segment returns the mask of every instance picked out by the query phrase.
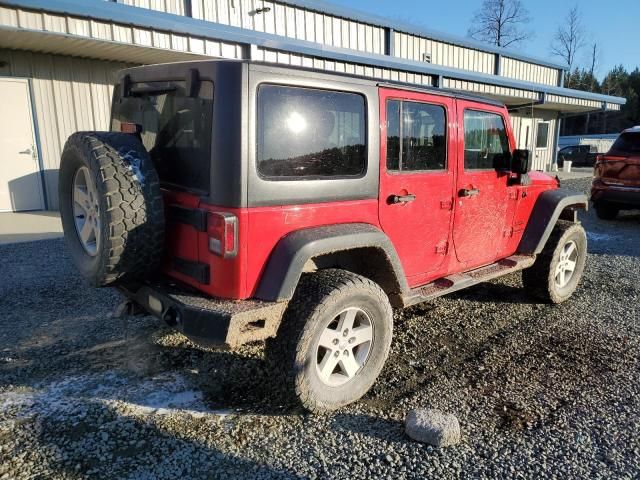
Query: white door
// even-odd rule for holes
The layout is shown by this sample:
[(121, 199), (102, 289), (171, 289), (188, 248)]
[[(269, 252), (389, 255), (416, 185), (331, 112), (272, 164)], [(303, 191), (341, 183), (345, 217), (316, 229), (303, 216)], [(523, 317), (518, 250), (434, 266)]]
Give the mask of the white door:
[(13, 211), (40, 210), (44, 208), (43, 201), (39, 167), (34, 132), (28, 81), (24, 79), (2, 78), (0, 84), (0, 211)]
[(534, 145), (533, 146), (534, 138), (534, 121), (530, 118), (523, 117), (521, 119), (519, 136), (518, 137), (518, 149), (524, 149), (529, 150), (533, 153), (535, 152)]

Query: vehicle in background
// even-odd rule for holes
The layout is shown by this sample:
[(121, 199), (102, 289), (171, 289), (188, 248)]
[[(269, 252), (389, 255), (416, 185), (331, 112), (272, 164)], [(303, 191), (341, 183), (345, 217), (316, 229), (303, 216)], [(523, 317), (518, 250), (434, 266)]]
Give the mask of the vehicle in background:
[(571, 161), (573, 167), (593, 167), (595, 163), (598, 153), (593, 145), (573, 145), (562, 148), (558, 151), (557, 164), (559, 168), (563, 167), (565, 161)]
[(606, 154), (597, 156), (591, 193), (591, 199), (599, 218), (609, 220), (613, 219), (618, 215), (619, 211), (640, 208), (640, 125), (624, 131)]

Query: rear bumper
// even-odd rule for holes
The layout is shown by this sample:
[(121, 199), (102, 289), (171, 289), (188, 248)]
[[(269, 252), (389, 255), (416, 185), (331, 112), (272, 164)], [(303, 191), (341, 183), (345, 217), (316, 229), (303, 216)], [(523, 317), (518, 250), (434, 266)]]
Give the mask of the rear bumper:
[(631, 187), (607, 185), (600, 183), (593, 186), (591, 192), (591, 201), (596, 203), (599, 202), (605, 202), (617, 205), (621, 207), (638, 208), (640, 207), (640, 187)]
[(160, 283), (147, 283), (134, 287), (118, 287), (122, 293), (149, 313), (165, 322), (182, 333), (196, 344), (205, 347), (214, 347), (227, 346), (233, 348), (248, 342), (260, 340), (275, 336), (288, 302), (266, 302), (255, 300), (245, 300), (239, 301), (213, 298), (181, 289), (171, 285)]

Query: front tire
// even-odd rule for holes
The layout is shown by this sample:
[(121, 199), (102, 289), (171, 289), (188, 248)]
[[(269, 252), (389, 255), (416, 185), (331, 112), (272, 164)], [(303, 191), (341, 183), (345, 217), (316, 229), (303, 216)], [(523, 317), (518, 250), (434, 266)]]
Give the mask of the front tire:
[(329, 412), (358, 400), (370, 389), (382, 369), (388, 355), (392, 338), (393, 318), (391, 306), (385, 293), (377, 284), (366, 278), (344, 270), (328, 269), (303, 276), (285, 314), (277, 336), (267, 344), (267, 354), (274, 368), (284, 373), (287, 391), (295, 396), (302, 406), (315, 413)]
[(575, 292), (583, 273), (586, 261), (587, 249), (587, 240), (584, 228), (580, 224), (558, 221), (543, 250), (536, 260), (533, 266), (522, 271), (522, 277), (524, 288), (535, 297), (548, 303), (558, 304), (567, 300)]

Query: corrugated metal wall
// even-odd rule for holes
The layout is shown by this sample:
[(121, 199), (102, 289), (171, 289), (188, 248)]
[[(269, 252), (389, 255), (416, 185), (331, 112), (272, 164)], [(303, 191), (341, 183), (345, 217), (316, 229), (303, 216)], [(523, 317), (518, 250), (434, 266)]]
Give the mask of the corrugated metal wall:
[[(385, 32), (384, 28), (276, 2), (256, 0), (191, 0), (191, 16), (198, 19), (302, 40), (371, 53), (384, 54), (385, 44)], [(125, 4), (182, 15), (186, 13), (186, 4), (184, 0), (121, 0)]]
[(398, 81), (402, 82), (428, 86), (434, 86), (433, 77), (429, 75), (423, 75), (411, 72), (367, 66), (329, 60), (321, 58), (300, 55), (260, 48), (256, 48), (253, 55), (254, 60), (276, 63), (287, 65), (300, 66), (335, 72), (353, 74), (383, 80)]
[(469, 91), (481, 94), (497, 95), (498, 96), (520, 98), (525, 100), (538, 101), (541, 96), (539, 92), (505, 87), (461, 80), (448, 78), (443, 78), (443, 87), (456, 90)]
[(506, 57), (502, 57), (502, 62), (501, 75), (507, 77), (537, 83), (554, 86), (558, 86), (560, 78), (560, 70), (535, 64)]
[[(237, 59), (242, 58), (242, 46), (235, 44), (214, 40), (137, 27), (129, 25), (85, 19), (67, 15), (51, 14), (44, 12), (31, 11), (4, 7), (0, 6), (0, 25), (11, 27), (73, 35), (85, 39), (93, 39), (127, 44), (143, 47), (202, 55)], [(155, 6), (164, 5), (174, 5), (181, 0), (146, 0), (146, 4)], [(102, 48), (106, 51), (119, 48), (119, 45), (105, 43)], [(140, 59), (144, 58), (144, 53), (140, 53)], [(141, 0), (135, 0), (139, 4)], [(134, 0), (129, 0), (133, 4)], [(174, 13), (182, 10), (178, 9)]]
[[(257, 0), (191, 0), (191, 17), (199, 19), (338, 47), (385, 55), (385, 28), (357, 21), (278, 2)], [(496, 74), (497, 54), (399, 31), (393, 31), (394, 56), (417, 61), (425, 61), (425, 55), (429, 55), (433, 64), (488, 74)], [(501, 76), (548, 85), (558, 85), (561, 70), (503, 56)], [(187, 0), (119, 0), (126, 4), (185, 16), (188, 12)]]
[[(533, 128), (530, 134), (530, 143), (527, 147), (532, 153), (532, 170), (546, 170), (548, 165), (552, 163), (554, 159), (554, 140), (556, 136), (557, 123), (557, 112), (533, 108), (533, 110), (525, 109), (515, 112), (511, 112), (510, 115), (515, 136), (519, 140), (521, 135), (525, 135), (522, 131), (522, 118), (533, 118)], [(543, 149), (536, 149), (537, 127), (540, 122), (549, 122), (549, 129), (547, 147)]]
[(71, 57), (0, 49), (0, 61), (5, 62), (0, 64), (0, 76), (31, 78), (32, 93), (39, 133), (40, 154), (45, 172), (45, 181), (49, 209), (58, 209), (57, 192), (57, 170), (62, 149), (67, 138), (71, 133), (81, 130), (107, 130), (109, 126), (111, 96), (116, 72), (128, 65), (122, 63), (83, 59)]
[(425, 61), (424, 55), (427, 54), (431, 56), (431, 63), (448, 67), (463, 69), (487, 74), (491, 74), (495, 73), (495, 64), (496, 58), (495, 54), (458, 46), (434, 40), (400, 32), (394, 32), (394, 55), (398, 57), (418, 61)]

